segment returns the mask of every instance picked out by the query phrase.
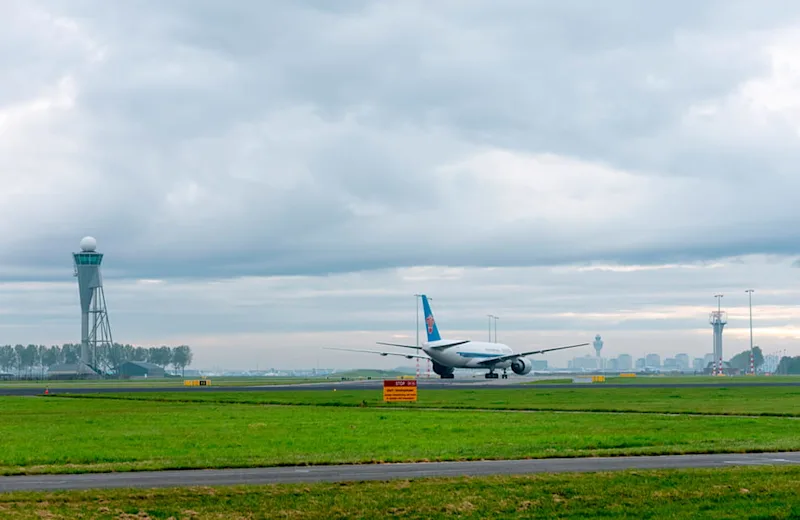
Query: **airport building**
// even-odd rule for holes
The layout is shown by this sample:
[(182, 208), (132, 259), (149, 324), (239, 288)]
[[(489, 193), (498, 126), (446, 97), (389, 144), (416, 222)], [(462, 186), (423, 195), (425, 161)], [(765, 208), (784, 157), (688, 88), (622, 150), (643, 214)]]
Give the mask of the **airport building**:
[(47, 377), (50, 379), (84, 379), (97, 377), (97, 373), (87, 365), (82, 363), (78, 363), (62, 364), (64, 363), (50, 366), (47, 371)]
[(165, 372), (164, 368), (154, 364), (145, 362), (128, 361), (121, 364), (119, 368), (119, 375), (123, 378), (161, 378), (165, 377)]

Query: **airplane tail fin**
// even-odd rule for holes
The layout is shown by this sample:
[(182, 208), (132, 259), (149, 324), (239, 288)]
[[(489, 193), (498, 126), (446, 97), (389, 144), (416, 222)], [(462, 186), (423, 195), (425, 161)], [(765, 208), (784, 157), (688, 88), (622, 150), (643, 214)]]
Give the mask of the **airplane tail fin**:
[(431, 309), (426, 295), (421, 295), (424, 312), (425, 322), (428, 342), (439, 341), (441, 337)]

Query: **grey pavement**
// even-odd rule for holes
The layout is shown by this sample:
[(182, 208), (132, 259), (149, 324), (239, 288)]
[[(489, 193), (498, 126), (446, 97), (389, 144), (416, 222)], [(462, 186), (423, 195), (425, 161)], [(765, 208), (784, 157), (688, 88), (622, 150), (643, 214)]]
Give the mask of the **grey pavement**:
[(247, 469), (157, 471), (89, 474), (0, 477), (0, 492), (126, 488), (149, 488), (193, 486), (357, 481), (469, 476), (575, 472), (617, 471), (628, 469), (658, 469), (713, 468), (753, 465), (800, 465), (800, 451), (774, 453), (650, 456), (607, 457), (458, 462), (377, 464), (255, 468)]

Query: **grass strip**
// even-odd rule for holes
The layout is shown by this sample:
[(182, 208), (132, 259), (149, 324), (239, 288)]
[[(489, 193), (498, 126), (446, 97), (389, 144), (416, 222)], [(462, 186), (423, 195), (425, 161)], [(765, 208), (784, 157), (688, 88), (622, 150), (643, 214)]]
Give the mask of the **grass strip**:
[(299, 406), (272, 407), (230, 404), (133, 401), (98, 399), (48, 399), (18, 397), (0, 399), (0, 474), (30, 474), (349, 463), (502, 459), (591, 456), (756, 452), (800, 450), (797, 421), (783, 418), (756, 418), (646, 415), (565, 414), (561, 413), (505, 414), (472, 411), (394, 410), (378, 408), (342, 408)]
[[(177, 387), (184, 387), (184, 379), (172, 377), (173, 378), (153, 378), (133, 380), (117, 380), (113, 379), (95, 380), (60, 380), (8, 381), (0, 382), (0, 388), (39, 388), (44, 389), (95, 388), (115, 387), (126, 388)], [(214, 378), (209, 378), (213, 386), (252, 386), (275, 385), (286, 385), (327, 382), (326, 378), (274, 377), (228, 377)], [(200, 377), (187, 377), (186, 380), (204, 379)], [(338, 382), (340, 378), (336, 378), (329, 381)]]
[(554, 411), (577, 411), (647, 413), (698, 414), (741, 416), (800, 417), (800, 388), (785, 387), (657, 388), (557, 389), (539, 389), (533, 387), (524, 389), (438, 390), (420, 388), (417, 403), (384, 403), (381, 390), (356, 390), (318, 391), (314, 390), (246, 392), (205, 391), (172, 393), (167, 392), (88, 394), (58, 394), (67, 397), (156, 401), (291, 405), (365, 407), (408, 407), (462, 409), (492, 409)]
[(0, 494), (0, 517), (11, 520), (34, 518), (65, 519), (80, 518), (89, 519), (112, 518), (167, 519), (223, 518), (233, 520), (259, 518), (287, 518), (308, 520), (348, 518), (505, 519), (521, 518), (574, 519), (597, 518), (625, 518), (718, 519), (737, 518), (780, 519), (799, 518), (800, 467), (740, 467), (711, 470), (628, 471), (622, 472), (466, 478), (445, 478), (375, 482), (180, 488), (152, 490), (104, 490), (96, 491)]
[(726, 376), (715, 376), (711, 375), (707, 376), (702, 375), (694, 376), (649, 375), (651, 376), (624, 377), (614, 376), (606, 376), (606, 382), (617, 384), (687, 384), (708, 383), (732, 385), (742, 384), (740, 383), (750, 384), (757, 383), (757, 384), (780, 383), (788, 382), (791, 383), (800, 383), (800, 376), (796, 375), (750, 376), (752, 375)]

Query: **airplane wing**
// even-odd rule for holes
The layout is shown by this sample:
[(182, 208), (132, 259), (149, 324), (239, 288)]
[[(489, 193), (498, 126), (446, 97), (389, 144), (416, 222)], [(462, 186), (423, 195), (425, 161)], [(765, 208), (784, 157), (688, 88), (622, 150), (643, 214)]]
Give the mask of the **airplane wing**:
[(390, 346), (400, 347), (414, 349), (420, 349), (423, 347), (416, 346), (392, 343), (382, 342), (376, 342), (376, 344)]
[[(429, 348), (440, 350), (453, 347), (459, 345), (465, 344), (470, 342), (470, 340), (461, 340), (453, 342), (439, 345), (429, 346)], [(376, 342), (377, 344), (391, 346), (416, 349), (421, 349), (421, 347), (408, 345), (391, 343), (381, 342)]]
[(427, 356), (418, 355), (412, 354), (406, 354), (390, 352), (386, 352), (370, 350), (350, 349), (345, 348), (323, 347), (324, 349), (331, 350), (349, 351), (354, 352), (371, 353), (378, 354), (382, 356), (386, 356), (390, 355), (403, 357), (409, 359), (417, 358), (422, 359), (431, 359)]
[(488, 366), (494, 365), (494, 364), (520, 357), (536, 354), (559, 350), (572, 348), (589, 345), (589, 342), (580, 344), (558, 347), (547, 349), (517, 353), (486, 359), (479, 362), (478, 364)]

